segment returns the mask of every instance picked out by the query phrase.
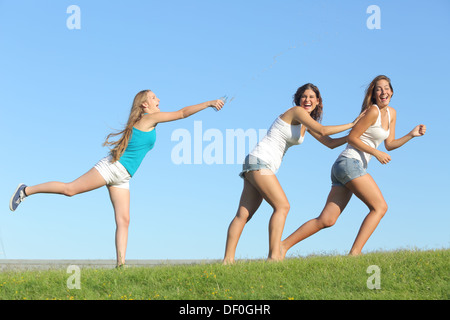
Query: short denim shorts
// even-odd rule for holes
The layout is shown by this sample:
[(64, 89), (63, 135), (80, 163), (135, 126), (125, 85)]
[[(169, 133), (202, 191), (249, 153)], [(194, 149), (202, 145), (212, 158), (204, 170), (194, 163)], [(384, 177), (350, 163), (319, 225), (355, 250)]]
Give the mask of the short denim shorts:
[(362, 176), (367, 174), (366, 170), (363, 166), (362, 162), (360, 160), (352, 158), (348, 158), (342, 156), (337, 159), (333, 165), (331, 170), (331, 174), (332, 186), (345, 186), (345, 184), (354, 179)]
[(245, 173), (249, 172), (250, 171), (256, 171), (264, 169), (268, 169), (271, 170), (269, 164), (268, 164), (257, 157), (251, 155), (247, 155), (243, 164), (242, 170), (239, 176), (244, 179), (245, 177)]

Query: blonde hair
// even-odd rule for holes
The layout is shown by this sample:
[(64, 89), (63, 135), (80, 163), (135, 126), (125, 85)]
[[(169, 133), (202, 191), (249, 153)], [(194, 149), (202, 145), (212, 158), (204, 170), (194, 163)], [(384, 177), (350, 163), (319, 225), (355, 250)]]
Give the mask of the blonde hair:
[[(114, 146), (110, 151), (110, 155), (112, 156), (112, 162), (118, 161), (123, 154), (127, 147), (131, 136), (133, 126), (142, 118), (143, 112), (141, 108), (144, 102), (147, 101), (147, 94), (152, 90), (143, 90), (136, 94), (133, 102), (128, 120), (125, 129), (119, 132), (109, 134), (102, 146)], [(119, 140), (110, 142), (109, 140), (112, 137), (118, 136), (122, 135)]]
[(393, 96), (394, 91), (391, 82), (390, 78), (384, 75), (380, 75), (376, 77), (372, 80), (372, 81), (367, 88), (365, 92), (365, 96), (363, 102), (361, 110), (361, 113), (370, 107), (374, 104), (376, 104), (376, 99), (375, 101), (374, 93), (376, 85), (379, 80), (384, 80), (388, 81)]

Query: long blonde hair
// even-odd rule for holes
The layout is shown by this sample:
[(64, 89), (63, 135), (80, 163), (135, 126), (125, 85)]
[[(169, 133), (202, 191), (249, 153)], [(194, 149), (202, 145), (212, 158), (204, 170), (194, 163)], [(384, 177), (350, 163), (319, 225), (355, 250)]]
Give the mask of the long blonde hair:
[(376, 77), (372, 80), (372, 81), (367, 88), (365, 92), (365, 96), (363, 102), (361, 110), (361, 113), (370, 107), (374, 104), (376, 104), (376, 101), (374, 95), (375, 87), (378, 81), (380, 80), (384, 80), (388, 81), (390, 88), (392, 92), (392, 97), (394, 92), (391, 82), (390, 78), (384, 75), (380, 75)]
[[(119, 132), (109, 134), (102, 146), (114, 146), (110, 151), (110, 155), (112, 156), (112, 162), (118, 161), (123, 154), (128, 145), (131, 135), (133, 126), (142, 118), (143, 112), (141, 107), (146, 100), (147, 102), (147, 93), (152, 90), (143, 90), (136, 94), (133, 102), (128, 120), (125, 129)], [(115, 141), (108, 141), (112, 137), (118, 136), (122, 135), (119, 140)]]

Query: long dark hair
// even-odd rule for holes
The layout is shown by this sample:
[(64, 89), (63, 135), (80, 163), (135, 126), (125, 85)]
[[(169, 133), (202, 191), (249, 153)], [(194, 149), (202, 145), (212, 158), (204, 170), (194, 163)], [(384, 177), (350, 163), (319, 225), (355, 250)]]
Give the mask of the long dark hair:
[(317, 98), (318, 98), (319, 102), (315, 109), (310, 114), (313, 119), (318, 122), (321, 122), (322, 118), (323, 108), (323, 104), (321, 95), (319, 89), (314, 85), (310, 83), (308, 83), (298, 88), (296, 92), (293, 97), (293, 104), (296, 106), (300, 106), (300, 101), (302, 96), (305, 91), (309, 89), (315, 92)]

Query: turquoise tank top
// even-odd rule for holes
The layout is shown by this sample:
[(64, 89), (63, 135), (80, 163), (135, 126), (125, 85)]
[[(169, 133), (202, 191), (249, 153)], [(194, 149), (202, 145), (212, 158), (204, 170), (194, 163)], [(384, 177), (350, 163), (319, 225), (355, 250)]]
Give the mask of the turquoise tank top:
[(141, 131), (133, 127), (132, 134), (127, 147), (119, 161), (126, 169), (131, 177), (135, 173), (143, 160), (145, 156), (154, 146), (156, 139), (156, 128), (148, 132)]

